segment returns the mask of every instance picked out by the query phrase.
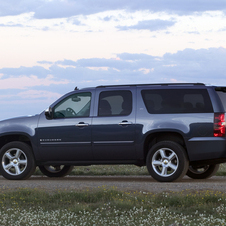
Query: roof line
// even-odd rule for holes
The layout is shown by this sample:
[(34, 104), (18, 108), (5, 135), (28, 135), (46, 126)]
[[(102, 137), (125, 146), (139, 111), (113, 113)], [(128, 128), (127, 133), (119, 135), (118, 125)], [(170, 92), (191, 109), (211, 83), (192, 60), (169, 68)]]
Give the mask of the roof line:
[(198, 85), (205, 86), (205, 84), (203, 83), (161, 83), (159, 84), (133, 84), (117, 85), (104, 85), (98, 86), (95, 88), (100, 88), (113, 87), (117, 87), (132, 86), (178, 86), (176, 85), (181, 86), (194, 85), (194, 86)]

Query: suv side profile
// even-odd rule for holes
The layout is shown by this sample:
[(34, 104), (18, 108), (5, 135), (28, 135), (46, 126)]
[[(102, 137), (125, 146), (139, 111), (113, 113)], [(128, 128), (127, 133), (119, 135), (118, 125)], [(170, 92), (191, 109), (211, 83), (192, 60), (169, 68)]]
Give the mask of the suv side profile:
[(52, 104), (47, 110), (38, 115), (5, 120), (0, 122), (0, 172), (3, 177), (14, 180), (26, 179), (30, 177), (38, 166), (43, 174), (49, 177), (62, 177), (70, 173), (74, 166), (105, 164), (131, 164), (139, 166), (146, 166), (151, 176), (156, 180), (162, 182), (180, 181), (186, 174), (193, 179), (204, 179), (210, 177), (216, 173), (220, 163), (226, 162), (225, 112), (226, 108), (226, 87), (207, 86), (201, 83), (191, 83), (173, 84), (148, 84), (126, 85), (100, 86), (91, 88), (77, 89), (65, 95)]

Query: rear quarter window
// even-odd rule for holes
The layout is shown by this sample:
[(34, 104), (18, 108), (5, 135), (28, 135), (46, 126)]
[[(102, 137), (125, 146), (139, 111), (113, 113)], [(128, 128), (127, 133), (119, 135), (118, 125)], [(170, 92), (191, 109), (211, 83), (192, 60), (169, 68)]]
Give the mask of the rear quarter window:
[(221, 101), (225, 111), (226, 113), (226, 92), (221, 91), (217, 91), (217, 93)]
[(210, 99), (209, 95), (206, 89), (156, 89), (152, 90), (141, 90), (143, 100), (148, 112), (152, 114), (167, 114), (173, 113), (171, 114), (178, 113), (208, 113), (213, 112), (213, 108)]

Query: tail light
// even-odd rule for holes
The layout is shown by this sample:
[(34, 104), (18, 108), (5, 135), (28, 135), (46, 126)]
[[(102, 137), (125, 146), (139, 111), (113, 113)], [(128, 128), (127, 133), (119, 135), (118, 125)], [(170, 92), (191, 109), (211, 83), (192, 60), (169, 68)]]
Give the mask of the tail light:
[(215, 113), (214, 116), (214, 137), (224, 137), (225, 135), (225, 114), (223, 113)]

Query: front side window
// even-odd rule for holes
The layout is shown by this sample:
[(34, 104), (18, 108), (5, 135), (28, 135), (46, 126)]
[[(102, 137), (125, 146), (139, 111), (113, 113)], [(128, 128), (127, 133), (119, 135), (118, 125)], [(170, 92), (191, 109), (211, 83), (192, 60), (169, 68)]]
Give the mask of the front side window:
[(207, 90), (203, 89), (160, 89), (158, 90), (142, 90), (142, 96), (146, 107), (148, 112), (152, 114), (160, 114), (189, 113), (208, 113), (213, 112), (212, 105)]
[(105, 91), (100, 93), (99, 100), (98, 112), (98, 116), (124, 116), (129, 115), (132, 111), (132, 94), (130, 91), (126, 90), (122, 90), (118, 91)]
[(89, 117), (90, 112), (91, 94), (90, 92), (86, 92), (84, 93), (77, 93), (70, 96), (66, 98), (56, 105), (53, 110), (53, 114), (55, 119), (58, 118), (64, 118), (83, 117)]

